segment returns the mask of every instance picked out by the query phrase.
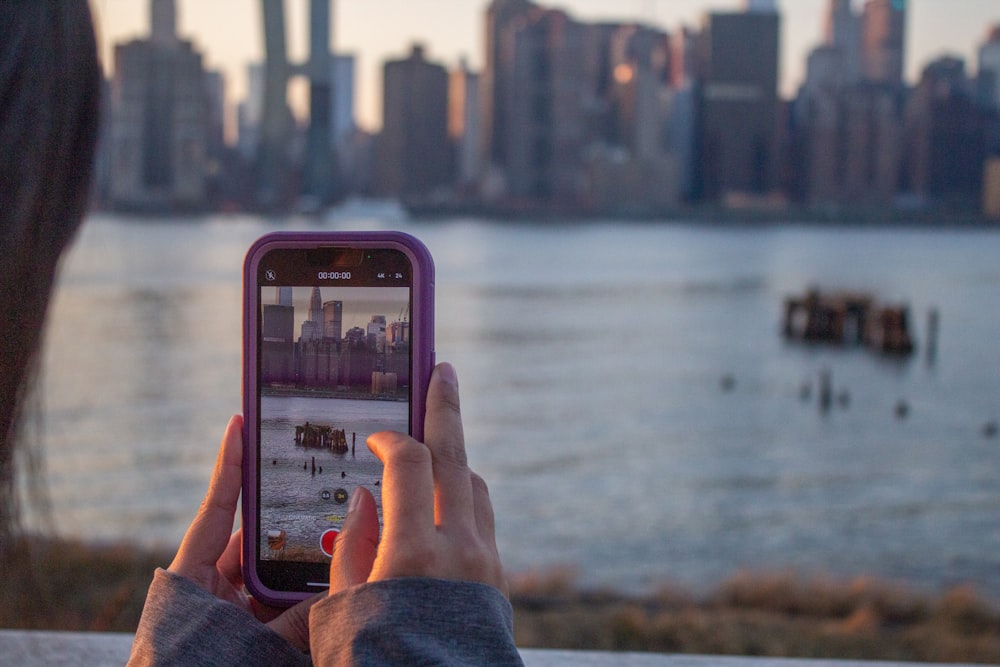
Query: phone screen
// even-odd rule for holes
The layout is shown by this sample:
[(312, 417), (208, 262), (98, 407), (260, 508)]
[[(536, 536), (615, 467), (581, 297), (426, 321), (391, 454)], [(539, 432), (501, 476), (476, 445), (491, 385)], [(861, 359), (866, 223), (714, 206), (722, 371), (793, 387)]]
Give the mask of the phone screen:
[(366, 446), (368, 435), (385, 430), (412, 433), (411, 391), (413, 372), (411, 341), (413, 271), (406, 254), (394, 249), (280, 249), (269, 251), (259, 262), (257, 274), (258, 300), (256, 386), (257, 512), (256, 568), (262, 584), (277, 591), (317, 592), (326, 588), (333, 545), (344, 522), (351, 494), (360, 486), (372, 492), (381, 517), (382, 464)]

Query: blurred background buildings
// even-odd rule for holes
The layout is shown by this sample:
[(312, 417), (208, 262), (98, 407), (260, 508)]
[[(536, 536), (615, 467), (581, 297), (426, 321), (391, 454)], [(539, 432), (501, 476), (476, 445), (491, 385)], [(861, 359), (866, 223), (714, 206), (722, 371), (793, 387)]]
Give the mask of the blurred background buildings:
[[(198, 48), (177, 36), (174, 0), (150, 0), (150, 37), (115, 45), (98, 201), (108, 208), (143, 211), (212, 210), (319, 211), (349, 196), (393, 198), (415, 211), (471, 211), (659, 216), (705, 210), (784, 211), (823, 216), (947, 213), (1000, 216), (1000, 26), (987, 27), (973, 77), (960, 57), (945, 55), (925, 65), (920, 80), (911, 86), (904, 79), (907, 8), (905, 0), (829, 0), (821, 23), (822, 41), (809, 53), (805, 80), (792, 100), (779, 96), (781, 14), (775, 0), (747, 0), (742, 11), (707, 11), (700, 25), (672, 30), (640, 23), (592, 23), (528, 0), (492, 0), (484, 10), (485, 48), (483, 72), (435, 61), (431, 45), (411, 44), (409, 54), (383, 64), (383, 128), (376, 136), (359, 130), (354, 119), (355, 60), (331, 48), (332, 0), (310, 0), (309, 55), (303, 63), (288, 61), (283, 0), (260, 0), (266, 59), (248, 66), (248, 96), (239, 106), (236, 139), (227, 144), (223, 131), (224, 77), (205, 70)], [(297, 120), (287, 104), (289, 82), (298, 79), (308, 86), (308, 118)]]

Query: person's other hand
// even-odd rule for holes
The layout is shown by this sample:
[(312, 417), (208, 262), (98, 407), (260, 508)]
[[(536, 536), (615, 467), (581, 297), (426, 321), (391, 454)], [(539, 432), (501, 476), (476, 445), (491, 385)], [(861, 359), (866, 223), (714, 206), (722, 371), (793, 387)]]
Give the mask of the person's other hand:
[(368, 437), (368, 447), (383, 461), (382, 502), (384, 517), (384, 534), (379, 541), (379, 525), (374, 499), (367, 489), (359, 488), (353, 493), (343, 528), (335, 542), (330, 575), (330, 595), (357, 584), (399, 577), (428, 577), (486, 583), (507, 594), (507, 585), (495, 540), (493, 511), (486, 483), (468, 468), (461, 417), (457, 378), (452, 365), (440, 364), (434, 369), (428, 388), (425, 425), (425, 444), (397, 432), (379, 432)]
[(241, 531), (232, 532), (242, 481), (242, 416), (236, 415), (229, 420), (220, 448), (207, 493), (195, 518), (186, 533), (175, 557), (168, 570), (187, 579), (221, 599), (245, 609), (300, 650), (307, 650), (309, 645), (308, 624), (309, 607), (323, 596), (316, 596), (285, 610), (268, 607), (249, 597), (244, 591), (241, 564)]

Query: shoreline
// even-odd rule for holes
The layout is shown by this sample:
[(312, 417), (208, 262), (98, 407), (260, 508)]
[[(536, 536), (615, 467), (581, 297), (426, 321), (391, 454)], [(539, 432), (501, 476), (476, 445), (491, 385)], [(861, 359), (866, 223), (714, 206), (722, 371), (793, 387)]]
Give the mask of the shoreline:
[[(800, 206), (764, 206), (730, 207), (712, 204), (683, 206), (667, 209), (598, 209), (553, 205), (524, 206), (479, 204), (429, 205), (404, 203), (402, 208), (412, 220), (424, 222), (446, 221), (458, 218), (471, 218), (515, 224), (522, 223), (582, 223), (617, 221), (635, 223), (664, 224), (693, 224), (709, 226), (735, 226), (765, 224), (792, 224), (839, 227), (994, 228), (1000, 228), (1000, 219), (987, 218), (981, 211), (932, 208), (896, 208), (891, 206), (867, 208), (833, 206), (825, 209)], [(320, 218), (336, 213), (338, 207), (332, 207)]]
[[(520, 648), (596, 650), (877, 660), (1000, 663), (1000, 606), (966, 585), (936, 595), (918, 592), (900, 585), (861, 576), (852, 579), (804, 578), (791, 573), (737, 572), (697, 596), (682, 587), (663, 587), (640, 595), (579, 587), (572, 567), (511, 575), (510, 597), (515, 617), (515, 638)], [(14, 539), (2, 553), (5, 584), (0, 590), (0, 628), (40, 630), (134, 632), (155, 567), (166, 567), (174, 555), (166, 549), (145, 549), (125, 543), (97, 544), (52, 537), (31, 536)]]
[(407, 395), (397, 396), (385, 394), (372, 394), (363, 390), (315, 389), (305, 389), (297, 387), (270, 387), (262, 388), (261, 397), (296, 398), (337, 399), (395, 402), (405, 402), (409, 399)]
[[(401, 206), (398, 216), (390, 216), (388, 220), (424, 224), (432, 224), (469, 219), (483, 222), (516, 225), (554, 224), (559, 225), (585, 225), (611, 222), (615, 223), (665, 225), (694, 225), (720, 228), (768, 225), (783, 225), (838, 228), (933, 229), (965, 229), (1000, 230), (1000, 220), (987, 217), (978, 211), (880, 208), (864, 210), (834, 207), (828, 210), (819, 210), (802, 207), (770, 208), (728, 208), (721, 206), (691, 206), (665, 210), (598, 210), (553, 206), (526, 207), (477, 205), (452, 205), (432, 206)], [(98, 217), (138, 221), (196, 221), (206, 219), (255, 217), (269, 220), (306, 219), (315, 222), (333, 224), (364, 214), (334, 206), (310, 216), (295, 212), (229, 211), (218, 210), (141, 212), (94, 208), (87, 212), (88, 218)]]

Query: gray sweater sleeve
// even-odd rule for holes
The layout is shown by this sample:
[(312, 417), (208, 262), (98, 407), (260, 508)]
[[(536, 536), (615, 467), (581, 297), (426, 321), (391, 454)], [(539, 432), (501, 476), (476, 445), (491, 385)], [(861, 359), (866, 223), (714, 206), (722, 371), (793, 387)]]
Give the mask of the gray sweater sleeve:
[(310, 665), (309, 658), (244, 610), (221, 600), (183, 577), (160, 569), (154, 575), (136, 634), (128, 664), (137, 666), (158, 665)]
[(523, 665), (514, 642), (512, 609), (508, 601), (497, 589), (483, 584), (420, 578), (400, 578), (356, 586), (312, 606), (309, 618), (312, 656), (316, 665)]
[[(401, 578), (353, 587), (313, 605), (309, 618), (312, 656), (318, 665), (523, 665), (514, 643), (511, 605), (497, 589), (483, 584), (419, 578)], [(244, 610), (220, 600), (183, 577), (158, 569), (150, 586), (128, 665), (310, 665), (311, 660)]]

